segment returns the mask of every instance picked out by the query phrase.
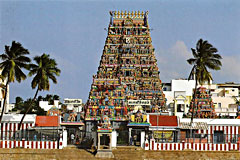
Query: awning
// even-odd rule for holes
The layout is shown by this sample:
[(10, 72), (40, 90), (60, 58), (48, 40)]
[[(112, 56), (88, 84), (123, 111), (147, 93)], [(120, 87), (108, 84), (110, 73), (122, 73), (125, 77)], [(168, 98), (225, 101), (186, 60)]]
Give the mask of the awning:
[(149, 115), (149, 119), (151, 124), (151, 126), (166, 127), (178, 127), (178, 123), (177, 116), (173, 116), (157, 115)]
[(190, 122), (180, 122), (180, 129), (196, 129), (207, 130), (208, 128), (208, 126), (206, 122), (193, 122), (191, 127)]
[(81, 122), (61, 122), (60, 126), (61, 125), (70, 125), (79, 126), (83, 126), (85, 124)]
[(130, 122), (130, 124), (129, 122), (127, 126), (140, 126), (145, 127), (146, 126), (150, 126), (150, 123), (145, 122), (147, 123), (142, 123)]
[(58, 116), (36, 116), (36, 121), (35, 126), (38, 127), (55, 127), (59, 126), (59, 121), (60, 121)]

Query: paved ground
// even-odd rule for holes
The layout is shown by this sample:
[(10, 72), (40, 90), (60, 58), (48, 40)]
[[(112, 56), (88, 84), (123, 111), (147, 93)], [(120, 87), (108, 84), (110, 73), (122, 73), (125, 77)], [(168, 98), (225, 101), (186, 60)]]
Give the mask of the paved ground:
[[(145, 151), (139, 148), (133, 147), (117, 147), (119, 148), (112, 150), (116, 160), (151, 160), (159, 159), (168, 160), (186, 160), (190, 159), (197, 160), (201, 159), (202, 160), (236, 160), (240, 160), (240, 152), (233, 151), (227, 152), (210, 152), (204, 151), (206, 152), (194, 151)], [(46, 160), (44, 159), (59, 160), (63, 159), (65, 160), (70, 159), (68, 160), (82, 159), (87, 160), (96, 159), (93, 154), (91, 150), (79, 149), (72, 147), (68, 147), (62, 150), (44, 150), (38, 149), (40, 150), (34, 149), (0, 149), (0, 159), (7, 160), (15, 160), (19, 159), (26, 160), (30, 159), (35, 160)]]

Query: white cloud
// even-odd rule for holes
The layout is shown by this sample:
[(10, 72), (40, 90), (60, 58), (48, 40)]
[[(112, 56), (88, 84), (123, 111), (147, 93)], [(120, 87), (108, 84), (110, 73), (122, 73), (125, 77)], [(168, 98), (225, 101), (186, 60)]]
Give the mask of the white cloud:
[(214, 71), (213, 74), (214, 78), (216, 82), (238, 82), (239, 84), (240, 80), (240, 70), (239, 72), (240, 66), (240, 56), (228, 56), (222, 55), (222, 65), (221, 70), (217, 71)]
[[(165, 49), (161, 49), (161, 48), (155, 52), (156, 57), (158, 61), (158, 64), (160, 72), (160, 79), (164, 82), (169, 82), (173, 79), (184, 78), (188, 78), (188, 76), (191, 70), (192, 66), (188, 64), (186, 60), (192, 57), (192, 54), (189, 47), (189, 50), (183, 41), (177, 41), (171, 48)], [(236, 56), (222, 55), (222, 65), (221, 70), (217, 71), (208, 70), (212, 73), (213, 77), (215, 83), (234, 82), (239, 83), (240, 81), (240, 56)]]
[(163, 49), (157, 50), (155, 54), (158, 61), (158, 64), (160, 72), (160, 79), (164, 82), (168, 82), (172, 79), (183, 78), (187, 78), (190, 71), (191, 70), (191, 66), (189, 65), (188, 64), (186, 60), (191, 57), (191, 53), (183, 41), (178, 41), (170, 48), (165, 50)]

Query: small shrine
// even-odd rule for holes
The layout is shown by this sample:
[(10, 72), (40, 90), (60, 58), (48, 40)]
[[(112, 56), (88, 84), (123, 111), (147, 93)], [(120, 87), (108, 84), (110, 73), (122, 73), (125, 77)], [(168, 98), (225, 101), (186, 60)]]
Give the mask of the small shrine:
[(190, 113), (191, 115), (193, 106), (197, 106), (194, 109), (194, 118), (215, 118), (216, 115), (214, 109), (214, 105), (212, 101), (211, 95), (209, 90), (204, 87), (198, 87), (196, 93), (195, 102), (194, 104), (193, 98), (190, 105)]
[(61, 111), (55, 106), (51, 107), (47, 112), (47, 116), (57, 116), (61, 115)]
[[(61, 126), (67, 131), (66, 133), (68, 138), (67, 140), (67, 144), (70, 144), (79, 145), (82, 141), (85, 135), (84, 132), (85, 127), (84, 126), (84, 112), (78, 112), (74, 109), (70, 108), (70, 110), (68, 110), (68, 108), (63, 107), (65, 108), (62, 108), (62, 115)], [(71, 136), (75, 137), (75, 140), (73, 141), (71, 140)]]
[(114, 156), (112, 152), (112, 133), (112, 129), (110, 121), (108, 116), (104, 115), (106, 116), (103, 116), (101, 122), (98, 127), (97, 132), (98, 143), (97, 148), (97, 152), (96, 157), (109, 158), (114, 158)]
[(143, 112), (144, 111), (138, 109), (137, 112), (131, 114), (131, 118), (128, 124), (128, 126), (148, 126), (151, 124), (147, 122), (147, 114)]

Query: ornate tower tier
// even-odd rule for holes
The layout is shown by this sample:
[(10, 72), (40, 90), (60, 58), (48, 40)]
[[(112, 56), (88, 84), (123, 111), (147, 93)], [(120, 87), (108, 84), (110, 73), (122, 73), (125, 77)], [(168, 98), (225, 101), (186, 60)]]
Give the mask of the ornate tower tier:
[(93, 75), (93, 81), (86, 106), (86, 113), (85, 120), (100, 120), (104, 115), (108, 115), (111, 121), (127, 121), (131, 118), (130, 114), (139, 111), (143, 113), (159, 112), (165, 109), (165, 96), (163, 93), (159, 76), (159, 70), (157, 66), (157, 61), (154, 54), (148, 21), (148, 12), (128, 12), (110, 11), (110, 23), (108, 28), (108, 32), (99, 67), (96, 75)]
[(214, 105), (212, 101), (211, 95), (209, 90), (204, 87), (200, 87), (198, 88), (197, 88), (195, 101), (195, 105), (193, 99), (192, 100), (190, 106), (190, 113), (191, 115), (193, 106), (195, 106), (197, 106), (194, 109), (194, 117), (197, 118), (214, 118), (215, 116)]

